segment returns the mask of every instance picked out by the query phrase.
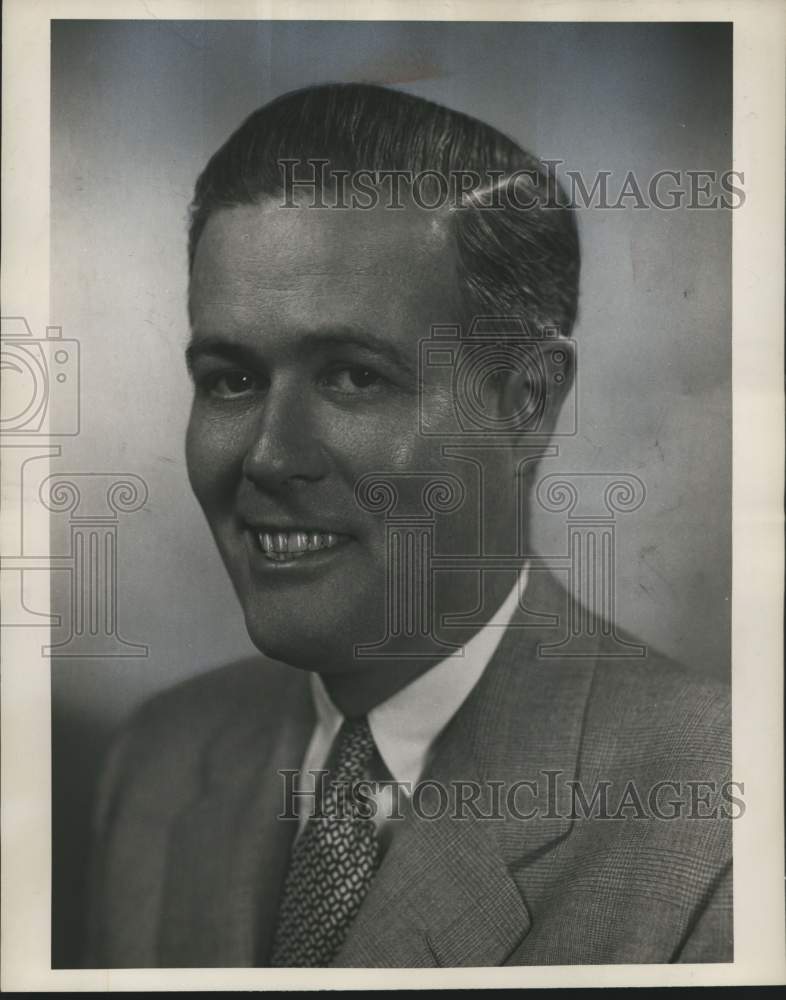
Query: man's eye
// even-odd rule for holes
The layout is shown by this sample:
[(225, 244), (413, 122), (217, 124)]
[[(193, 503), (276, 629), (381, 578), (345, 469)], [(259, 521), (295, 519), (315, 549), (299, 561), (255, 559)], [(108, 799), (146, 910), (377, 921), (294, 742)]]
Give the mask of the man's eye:
[(360, 365), (354, 365), (335, 369), (326, 376), (326, 383), (341, 393), (350, 394), (379, 387), (385, 382), (385, 378), (371, 367)]
[(206, 388), (210, 394), (223, 399), (230, 399), (250, 394), (258, 389), (258, 382), (250, 373), (240, 370), (215, 373), (206, 380)]

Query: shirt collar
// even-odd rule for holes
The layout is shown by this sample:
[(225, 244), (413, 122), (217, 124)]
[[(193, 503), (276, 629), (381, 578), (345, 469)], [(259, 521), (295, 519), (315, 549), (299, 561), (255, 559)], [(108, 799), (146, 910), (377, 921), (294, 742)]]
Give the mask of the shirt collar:
[[(420, 779), (431, 746), (475, 686), (492, 657), (527, 585), (529, 566), (525, 563), (514, 586), (492, 619), (464, 645), (369, 712), (368, 722), (379, 753), (395, 782), (414, 784)], [(318, 722), (329, 744), (334, 740), (343, 721), (343, 717), (331, 700), (319, 675), (314, 672), (311, 676), (312, 695)]]

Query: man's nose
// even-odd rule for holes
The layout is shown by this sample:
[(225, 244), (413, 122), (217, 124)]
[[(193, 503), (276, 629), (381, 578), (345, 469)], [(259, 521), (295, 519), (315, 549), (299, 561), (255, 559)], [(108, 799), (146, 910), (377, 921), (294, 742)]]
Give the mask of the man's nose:
[(243, 469), (245, 477), (263, 490), (275, 491), (299, 481), (316, 481), (327, 473), (327, 464), (325, 451), (315, 432), (313, 416), (301, 392), (286, 387), (270, 388), (244, 456)]

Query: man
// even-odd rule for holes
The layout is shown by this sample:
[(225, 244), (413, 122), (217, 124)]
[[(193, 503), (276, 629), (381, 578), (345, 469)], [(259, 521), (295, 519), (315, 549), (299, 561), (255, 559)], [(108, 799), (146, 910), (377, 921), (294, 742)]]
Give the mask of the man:
[(186, 442), (189, 476), (241, 602), (250, 637), (269, 660), (229, 665), (166, 692), (142, 708), (117, 739), (107, 764), (97, 804), (89, 962), (96, 966), (408, 966), (726, 961), (732, 958), (729, 715), (724, 689), (645, 650), (576, 604), (528, 546), (526, 529), (536, 473), (572, 378), (569, 336), (576, 313), (579, 257), (575, 220), (558, 186), (539, 163), (494, 129), (454, 111), (384, 88), (336, 84), (288, 94), (254, 113), (213, 157), (197, 183), (191, 222), (188, 362), (196, 390)]

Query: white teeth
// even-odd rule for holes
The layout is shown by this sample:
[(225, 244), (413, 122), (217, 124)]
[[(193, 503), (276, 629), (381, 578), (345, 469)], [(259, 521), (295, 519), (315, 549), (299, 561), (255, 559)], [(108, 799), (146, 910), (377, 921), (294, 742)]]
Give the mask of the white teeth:
[(332, 532), (308, 532), (300, 530), (287, 532), (277, 531), (261, 531), (257, 533), (259, 545), (262, 551), (269, 560), (279, 562), (291, 561), (301, 557), (308, 553), (336, 546), (339, 542), (339, 536)]

